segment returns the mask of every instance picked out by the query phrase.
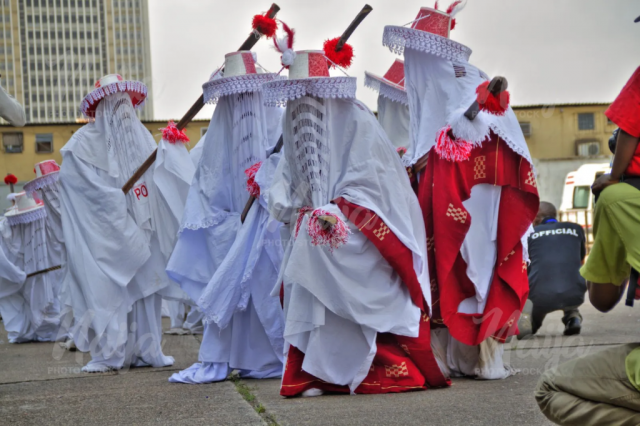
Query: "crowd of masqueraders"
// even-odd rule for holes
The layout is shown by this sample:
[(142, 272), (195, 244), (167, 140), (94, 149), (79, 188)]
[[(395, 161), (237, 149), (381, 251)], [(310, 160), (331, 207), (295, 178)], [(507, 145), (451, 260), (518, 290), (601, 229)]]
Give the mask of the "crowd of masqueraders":
[[(164, 367), (175, 361), (162, 351), (161, 313), (167, 309), (174, 333), (203, 333), (198, 362), (168, 378), (171, 383), (201, 384), (225, 380), (234, 370), (241, 378), (281, 378), (281, 396), (317, 396), (326, 393), (377, 394), (449, 387), (453, 378), (504, 379), (518, 372), (504, 361), (504, 346), (511, 336), (535, 334), (547, 312), (564, 309), (565, 335), (580, 333), (582, 318), (577, 310), (588, 288), (592, 305), (605, 312), (622, 298), (632, 268), (640, 271), (640, 193), (633, 177), (640, 176), (640, 68), (606, 113), (619, 127), (612, 172), (596, 180), (595, 243), (585, 266), (585, 234), (579, 225), (557, 222), (554, 205), (539, 202), (532, 158), (509, 100), (505, 79), (492, 79), (468, 61), (472, 50), (449, 38), (459, 3), (445, 11), (424, 7), (410, 26), (385, 26), (382, 43), (400, 56), (383, 77), (366, 73), (365, 84), (378, 92), (378, 118), (356, 98), (356, 77), (329, 76), (336, 59), (326, 50), (293, 50), (293, 32), (283, 23), (284, 37), (276, 40), (288, 78), (264, 70), (248, 50), (227, 54), (222, 67), (203, 86), (204, 100), (216, 105), (207, 134), (188, 152), (186, 135), (170, 122), (157, 144), (135, 114), (146, 98), (146, 86), (114, 74), (102, 77), (80, 106), (89, 121), (62, 147), (62, 166), (51, 160), (36, 164), (36, 178), (11, 197), (13, 204), (0, 222), (0, 311), (10, 342), (55, 341), (91, 355), (84, 372), (101, 372), (141, 366)], [(551, 368), (541, 378), (534, 396), (546, 416), (560, 424), (640, 424), (640, 347), (629, 343)], [(156, 159), (127, 193), (121, 189), (156, 148)], [(17, 123), (11, 100), (2, 94), (3, 115)]]

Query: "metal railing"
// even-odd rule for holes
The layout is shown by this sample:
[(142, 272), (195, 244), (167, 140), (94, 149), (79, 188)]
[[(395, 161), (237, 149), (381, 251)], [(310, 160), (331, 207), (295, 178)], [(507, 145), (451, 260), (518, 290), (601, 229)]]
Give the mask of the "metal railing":
[(587, 254), (589, 252), (594, 242), (593, 233), (593, 209), (572, 209), (570, 210), (560, 211), (558, 215), (560, 222), (570, 222), (578, 224), (582, 227), (585, 233)]

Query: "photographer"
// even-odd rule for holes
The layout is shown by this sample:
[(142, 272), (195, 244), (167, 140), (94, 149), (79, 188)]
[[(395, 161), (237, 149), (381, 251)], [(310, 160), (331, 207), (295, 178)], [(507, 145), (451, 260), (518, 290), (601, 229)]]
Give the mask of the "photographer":
[[(594, 245), (587, 262), (580, 272), (586, 280), (590, 300), (594, 307), (603, 312), (611, 310), (620, 300), (624, 292), (631, 267), (640, 271), (640, 192), (634, 178), (640, 175), (640, 69), (638, 68), (615, 101), (605, 113), (610, 120), (620, 127), (611, 174), (600, 176), (592, 186), (593, 193), (598, 196), (594, 216)], [(603, 424), (630, 425), (640, 425), (640, 342), (615, 347), (573, 360), (545, 372), (539, 381), (535, 396), (542, 411), (549, 419), (559, 424), (599, 425)]]

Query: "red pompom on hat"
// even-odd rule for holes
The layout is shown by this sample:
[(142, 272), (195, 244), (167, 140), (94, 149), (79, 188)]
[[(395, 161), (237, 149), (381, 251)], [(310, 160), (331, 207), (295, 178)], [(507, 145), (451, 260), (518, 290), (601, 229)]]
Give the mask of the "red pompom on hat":
[(178, 129), (174, 121), (169, 121), (168, 126), (162, 130), (162, 138), (170, 143), (174, 144), (178, 142), (186, 143), (190, 141), (184, 131)]
[(275, 34), (277, 29), (277, 23), (275, 19), (269, 17), (265, 14), (266, 15), (256, 15), (253, 17), (252, 26), (253, 29), (264, 35), (268, 38), (272, 38)]
[(11, 174), (6, 174), (8, 175), (4, 178), (4, 182), (6, 185), (10, 185), (15, 184), (18, 182), (18, 178), (15, 175)]
[(325, 40), (323, 47), (325, 55), (331, 63), (331, 67), (339, 66), (346, 69), (351, 66), (354, 55), (352, 46), (346, 43), (345, 43), (340, 51), (335, 51), (339, 41), (339, 38), (333, 38), (335, 39)]
[(477, 96), (477, 101), (479, 105), (479, 109), (488, 113), (500, 116), (504, 115), (508, 108), (510, 103), (510, 95), (508, 91), (503, 91), (497, 96), (490, 92), (488, 88), (490, 83), (489, 81), (485, 81), (478, 86), (476, 90)]

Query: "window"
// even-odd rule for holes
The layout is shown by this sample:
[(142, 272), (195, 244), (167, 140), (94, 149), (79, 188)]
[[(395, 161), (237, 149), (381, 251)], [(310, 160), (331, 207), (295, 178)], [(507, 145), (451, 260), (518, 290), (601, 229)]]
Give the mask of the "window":
[(208, 127), (201, 127), (200, 129), (201, 137), (203, 137), (206, 133), (208, 129)]
[(578, 115), (578, 126), (579, 130), (594, 130), (595, 128), (595, 123), (594, 114), (592, 113), (581, 113), (579, 114)]
[(531, 136), (531, 123), (529, 122), (521, 122), (519, 123), (524, 136)]
[(576, 141), (576, 152), (578, 156), (583, 157), (595, 156), (600, 155), (600, 141), (593, 140), (595, 141)]
[(588, 208), (590, 195), (591, 195), (591, 190), (589, 186), (577, 186), (574, 188), (573, 199), (573, 209), (584, 209)]
[(53, 135), (50, 133), (46, 134), (36, 134), (36, 153), (53, 153)]
[(22, 153), (23, 149), (23, 134), (20, 132), (13, 133), (2, 133), (2, 140), (5, 153)]

